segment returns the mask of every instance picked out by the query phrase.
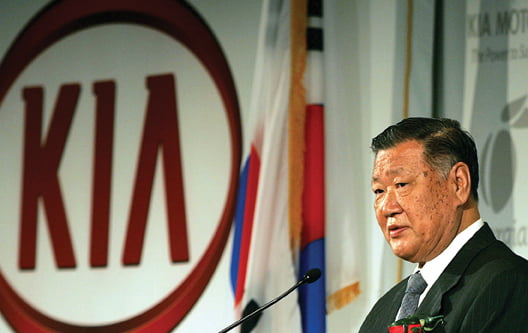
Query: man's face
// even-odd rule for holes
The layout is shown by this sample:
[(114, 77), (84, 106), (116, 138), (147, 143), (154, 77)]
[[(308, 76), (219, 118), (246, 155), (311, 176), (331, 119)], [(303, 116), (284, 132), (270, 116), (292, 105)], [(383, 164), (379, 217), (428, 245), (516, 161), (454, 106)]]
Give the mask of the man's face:
[(374, 206), (378, 223), (386, 239), (397, 256), (412, 262), (425, 262), (434, 258), (445, 249), (456, 235), (460, 226), (461, 214), (458, 208), (459, 204), (455, 195), (456, 185), (451, 181), (452, 171), (446, 179), (426, 163), (423, 158), (423, 145), (416, 141), (406, 141), (390, 149), (379, 151), (376, 156), (372, 176), (372, 188), (375, 195), (375, 201)]

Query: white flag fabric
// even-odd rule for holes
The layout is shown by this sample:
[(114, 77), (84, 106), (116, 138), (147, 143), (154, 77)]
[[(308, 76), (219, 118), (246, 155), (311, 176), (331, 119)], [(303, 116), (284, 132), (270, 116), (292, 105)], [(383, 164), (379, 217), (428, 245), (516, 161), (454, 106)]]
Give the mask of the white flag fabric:
[[(326, 313), (344, 306), (354, 300), (360, 292), (357, 263), (353, 256), (358, 256), (355, 225), (353, 199), (345, 186), (353, 175), (347, 168), (354, 161), (349, 150), (325, 149), (325, 145), (341, 147), (347, 143), (338, 141), (347, 133), (347, 121), (334, 109), (326, 109), (325, 83), (334, 80), (325, 76), (326, 64), (323, 55), (322, 1), (293, 0), (289, 1), (265, 0), (263, 6), (254, 82), (249, 118), (245, 127), (251, 130), (246, 143), (246, 161), (242, 173), (236, 220), (231, 274), (237, 315), (242, 317), (245, 310), (254, 309), (273, 299), (296, 283), (308, 269), (319, 268), (323, 272), (320, 280), (297, 291), (265, 311), (261, 317), (241, 325), (240, 332), (287, 332), (326, 333)], [(326, 234), (331, 242), (330, 250), (325, 251)], [(333, 113), (329, 123), (325, 122), (325, 112)], [(330, 206), (332, 211), (325, 211), (329, 200), (333, 202)], [(324, 172), (327, 161), (330, 172)], [(326, 141), (327, 131), (331, 139)]]
[[(246, 197), (244, 208), (254, 209), (252, 214), (244, 213), (244, 227), (251, 225), (251, 230), (241, 231), (240, 234), (241, 251), (238, 262), (233, 264), (236, 269), (236, 301), (237, 312), (242, 313), (248, 304), (261, 306), (294, 285), (296, 281), (296, 269), (290, 248), (288, 216), (288, 105), (290, 81), (290, 1), (266, 0), (263, 4), (262, 16), (257, 54), (255, 75), (248, 128), (252, 129), (249, 157), (248, 192), (254, 192), (254, 197)], [(296, 291), (280, 302), (265, 311), (259, 319), (253, 332), (302, 332)], [(241, 332), (249, 332), (250, 326), (242, 325)]]

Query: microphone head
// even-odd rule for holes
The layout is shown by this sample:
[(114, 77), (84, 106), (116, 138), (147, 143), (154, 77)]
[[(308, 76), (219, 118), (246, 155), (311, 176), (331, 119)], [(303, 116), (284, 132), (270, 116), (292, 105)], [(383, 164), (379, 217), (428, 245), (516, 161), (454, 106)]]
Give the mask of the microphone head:
[(316, 281), (320, 278), (321, 274), (321, 270), (317, 268), (312, 268), (306, 272), (303, 278), (303, 280), (307, 283), (312, 283)]

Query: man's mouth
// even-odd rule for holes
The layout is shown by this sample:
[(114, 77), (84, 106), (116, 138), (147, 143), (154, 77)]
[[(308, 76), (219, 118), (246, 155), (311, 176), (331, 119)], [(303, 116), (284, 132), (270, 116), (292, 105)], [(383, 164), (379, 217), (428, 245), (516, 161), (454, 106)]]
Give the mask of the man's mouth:
[(396, 238), (400, 236), (404, 231), (408, 229), (408, 227), (402, 225), (398, 225), (397, 224), (393, 225), (390, 225), (388, 228), (389, 234), (391, 238)]

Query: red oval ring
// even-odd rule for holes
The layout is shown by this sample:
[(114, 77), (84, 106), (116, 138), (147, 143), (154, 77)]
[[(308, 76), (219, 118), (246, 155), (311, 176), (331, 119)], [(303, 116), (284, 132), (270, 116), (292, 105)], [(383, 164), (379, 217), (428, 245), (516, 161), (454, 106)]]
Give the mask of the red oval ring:
[(95, 326), (81, 326), (65, 323), (46, 316), (32, 307), (19, 297), (0, 273), (0, 295), (3, 300), (0, 304), (0, 309), (10, 324), (18, 331), (45, 332), (55, 331), (68, 332), (79, 331), (120, 332), (133, 330), (137, 332), (167, 331), (175, 327), (191, 309), (204, 290), (217, 266), (227, 241), (233, 217), (241, 156), (241, 133), (239, 107), (234, 81), (221, 47), (203, 20), (185, 3), (173, 0), (155, 0), (140, 2), (125, 0), (105, 0), (77, 1), (65, 0), (53, 2), (42, 10), (25, 28), (9, 50), (0, 66), (0, 105), (13, 82), (24, 69), (37, 55), (62, 38), (72, 33), (98, 24), (115, 23), (133, 23), (149, 26), (169, 35), (190, 49), (207, 69), (220, 93), (227, 115), (231, 135), (232, 163), (230, 175), (230, 185), (225, 206), (219, 224), (209, 245), (197, 264), (186, 279), (168, 296), (150, 309), (130, 319), (107, 325)]

